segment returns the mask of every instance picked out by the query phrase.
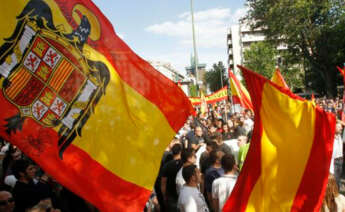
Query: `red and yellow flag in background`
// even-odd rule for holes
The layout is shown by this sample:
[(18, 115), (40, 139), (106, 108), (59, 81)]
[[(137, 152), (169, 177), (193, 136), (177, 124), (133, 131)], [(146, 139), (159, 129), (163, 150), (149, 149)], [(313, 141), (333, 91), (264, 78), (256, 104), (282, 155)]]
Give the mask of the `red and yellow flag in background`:
[(278, 85), (278, 86), (282, 86), (281, 87), (289, 89), (289, 88), (282, 75), (281, 74), (280, 70), (277, 68), (273, 74), (271, 78), (271, 81)]
[(298, 97), (288, 90), (284, 89), (261, 76), (240, 66), (254, 105), (255, 121), (253, 135), (249, 151), (237, 182), (223, 210), (236, 212), (247, 211), (263, 212), (268, 211), (319, 211), (328, 179), (335, 129), (335, 116), (320, 109), (310, 102)]
[[(207, 103), (208, 104), (214, 104), (221, 101), (225, 100), (229, 97), (228, 96), (227, 86), (226, 86), (221, 89), (209, 95), (205, 96), (204, 96)], [(200, 105), (201, 103), (201, 98), (199, 97), (189, 97), (189, 99), (193, 106)]]
[(229, 68), (228, 73), (229, 71), (230, 89), (231, 89), (232, 97), (233, 104), (240, 104), (242, 108), (253, 110), (253, 108), (251, 100), (248, 92), (244, 86), (242, 84), (236, 77)]
[(134, 53), (115, 33), (110, 22), (106, 19), (98, 8), (89, 0), (40, 0), (20, 1), (4, 0), (0, 15), (2, 22), (0, 26), (0, 136), (18, 147), (36, 162), (57, 181), (96, 206), (100, 211), (141, 211), (151, 192), (158, 170), (162, 153), (193, 109), (182, 90)]

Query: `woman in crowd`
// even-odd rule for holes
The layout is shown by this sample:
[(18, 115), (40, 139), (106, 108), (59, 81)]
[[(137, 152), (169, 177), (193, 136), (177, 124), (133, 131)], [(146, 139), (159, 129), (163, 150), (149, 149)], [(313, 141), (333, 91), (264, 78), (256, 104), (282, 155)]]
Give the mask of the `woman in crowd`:
[(321, 212), (345, 212), (345, 197), (341, 194), (339, 192), (337, 184), (334, 176), (333, 175), (329, 175), (328, 182), (325, 195), (321, 209)]

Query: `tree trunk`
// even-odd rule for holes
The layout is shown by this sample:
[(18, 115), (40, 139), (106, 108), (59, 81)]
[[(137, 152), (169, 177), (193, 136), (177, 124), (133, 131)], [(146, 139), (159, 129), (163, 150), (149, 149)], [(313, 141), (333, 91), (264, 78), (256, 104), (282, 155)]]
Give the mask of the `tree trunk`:
[(334, 70), (335, 71), (329, 70), (333, 68), (328, 68), (325, 70), (324, 68), (323, 72), (325, 77), (325, 83), (326, 93), (328, 98), (332, 98), (336, 96), (337, 94), (337, 90), (336, 71)]

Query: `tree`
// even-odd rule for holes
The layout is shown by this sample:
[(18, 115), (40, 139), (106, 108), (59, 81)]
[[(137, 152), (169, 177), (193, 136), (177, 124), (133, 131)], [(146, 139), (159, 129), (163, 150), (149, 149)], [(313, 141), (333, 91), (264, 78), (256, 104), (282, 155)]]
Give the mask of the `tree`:
[[(244, 65), (254, 71), (255, 71), (269, 79), (271, 78), (273, 73), (278, 65), (280, 70), (291, 90), (299, 89), (299, 88), (303, 87), (303, 80), (304, 78), (303, 73), (298, 65), (290, 59), (288, 57), (284, 51), (278, 52), (277, 48), (269, 42), (259, 42), (251, 44), (249, 49), (245, 50), (244, 55)], [(281, 58), (289, 60), (289, 63), (284, 60), (282, 62)]]
[(257, 72), (267, 78), (271, 77), (274, 71), (277, 64), (277, 58), (278, 52), (274, 46), (267, 42), (259, 42), (255, 43), (252, 43), (249, 49), (245, 50), (244, 53), (244, 65), (252, 70)]
[(213, 66), (211, 70), (205, 73), (204, 84), (205, 84), (210, 88), (211, 92), (214, 92), (222, 88), (222, 83), (223, 81), (223, 86), (227, 84), (225, 78), (226, 69), (222, 62), (220, 61), (219, 60), (218, 64), (213, 64)]
[[(335, 65), (341, 65), (345, 59), (345, 4), (344, 0), (300, 0), (296, 1), (286, 0), (247, 0), (249, 8), (247, 18), (250, 22), (253, 28), (258, 28), (262, 29), (270, 42), (277, 45), (283, 41), (288, 47), (287, 51), (289, 59), (298, 60), (301, 64), (305, 65), (306, 76), (316, 76), (324, 82), (321, 86), (313, 81), (305, 83), (326, 92), (328, 96), (334, 96), (336, 92), (337, 73), (335, 69)], [(305, 77), (308, 81), (314, 79)]]
[(189, 91), (190, 97), (198, 97), (198, 95), (197, 86), (193, 84), (190, 84), (189, 87)]

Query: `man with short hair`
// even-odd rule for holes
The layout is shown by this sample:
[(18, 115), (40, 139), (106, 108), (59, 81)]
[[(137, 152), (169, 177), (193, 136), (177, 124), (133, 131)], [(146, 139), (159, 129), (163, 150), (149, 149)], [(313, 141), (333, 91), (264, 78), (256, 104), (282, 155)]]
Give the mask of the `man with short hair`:
[(205, 179), (204, 181), (206, 194), (209, 204), (212, 204), (212, 194), (211, 196), (212, 190), (212, 185), (213, 181), (223, 175), (224, 175), (224, 171), (222, 167), (221, 166), (221, 160), (224, 154), (224, 152), (219, 149), (216, 149), (210, 153), (210, 159), (211, 167), (206, 170), (205, 175)]
[(176, 190), (176, 181), (175, 181), (177, 173), (182, 166), (181, 157), (182, 145), (180, 144), (175, 144), (172, 148), (171, 150), (173, 154), (173, 160), (170, 161), (164, 165), (162, 169), (161, 186), (161, 190), (165, 204), (164, 205), (166, 211), (176, 211), (177, 209), (177, 200), (178, 196)]
[(199, 160), (199, 164), (200, 170), (202, 174), (205, 174), (206, 170), (211, 166), (209, 159), (210, 152), (211, 152), (219, 147), (218, 146), (216, 142), (211, 140), (207, 140), (206, 143), (206, 151), (204, 151), (201, 155)]
[(0, 191), (0, 212), (12, 212), (14, 209), (15, 203), (11, 193), (3, 190), (4, 191)]
[(224, 175), (220, 177), (213, 181), (212, 186), (212, 196), (213, 202), (214, 212), (218, 212), (222, 211), (224, 205), (231, 193), (235, 185), (237, 179), (236, 172), (236, 168), (235, 159), (233, 155), (224, 155), (221, 161), (222, 168), (224, 169)]
[(196, 158), (195, 151), (192, 149), (187, 149), (183, 151), (182, 150), (181, 159), (182, 163), (183, 163), (182, 167), (178, 172), (176, 176), (176, 186), (177, 194), (179, 194), (181, 189), (185, 183), (185, 180), (183, 179), (182, 172), (184, 167), (191, 165), (196, 164)]
[(30, 208), (39, 203), (40, 200), (51, 197), (50, 194), (46, 192), (45, 186), (39, 182), (36, 185), (33, 180), (35, 176), (36, 172), (36, 167), (32, 164), (25, 160), (21, 159), (15, 162), (12, 168), (13, 169), (13, 173), (18, 180), (15, 185), (13, 191), (13, 195), (16, 204), (14, 210), (16, 212), (23, 212), (27, 209)]
[(180, 210), (180, 212), (209, 212), (206, 202), (203, 196), (200, 192), (198, 188), (199, 184), (201, 181), (201, 174), (198, 168), (194, 165), (185, 166), (182, 172), (183, 177), (186, 183), (181, 190), (180, 195), (178, 199), (178, 207)]

